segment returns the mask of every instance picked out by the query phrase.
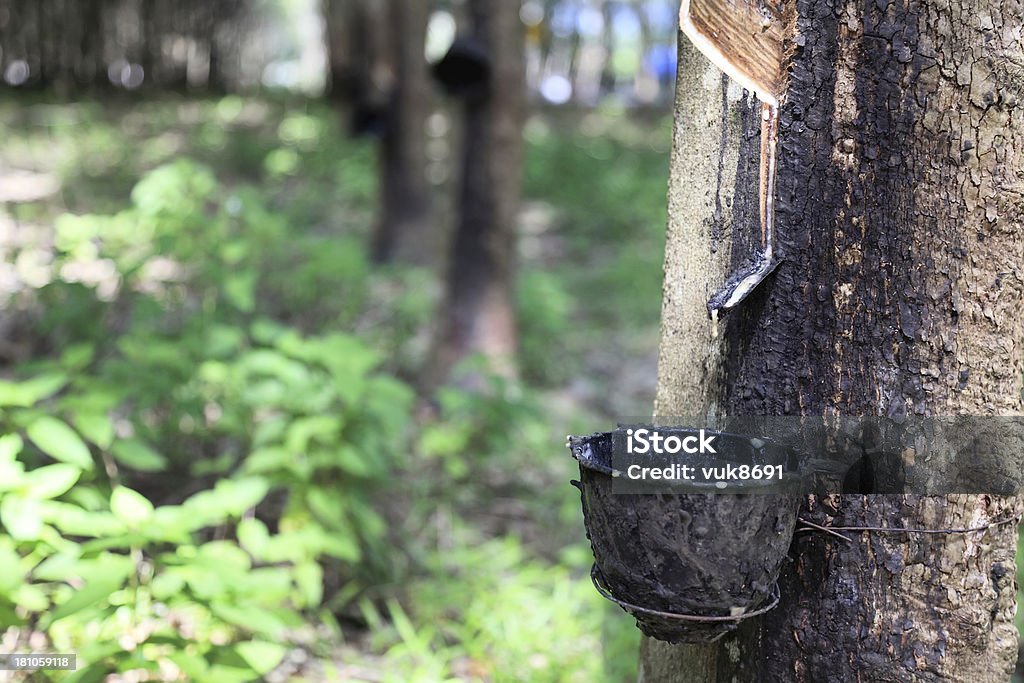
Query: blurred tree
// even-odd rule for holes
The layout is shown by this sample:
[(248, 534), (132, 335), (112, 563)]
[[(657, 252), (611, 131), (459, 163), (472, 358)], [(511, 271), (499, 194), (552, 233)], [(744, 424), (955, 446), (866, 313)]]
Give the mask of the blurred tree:
[(524, 41), (518, 3), (495, 0), (469, 0), (467, 8), (471, 39), (457, 42), (447, 58), (464, 59), (483, 49), (486, 66), (479, 89), (473, 84), (462, 84), (464, 103), (463, 153), (457, 223), (449, 257), (445, 308), (442, 314), (440, 337), (431, 379), (443, 379), (459, 361), (478, 352), (487, 358), (493, 371), (514, 375), (517, 334), (513, 294), (516, 250), (515, 228), (523, 164), (523, 128), (525, 113)]
[[(656, 412), (660, 415), (1021, 415), (1024, 263), (1020, 164), (1024, 135), (1020, 114), (1021, 6), (987, 0), (974, 4), (940, 2), (839, 4), (799, 0), (787, 96), (783, 104), (776, 213), (784, 259), (773, 276), (716, 328), (708, 319), (704, 304), (745, 248), (719, 249), (722, 236), (756, 231), (758, 167), (758, 105), (743, 97), (688, 43), (681, 46), (670, 192), (663, 331)], [(1016, 529), (1008, 524), (970, 535), (852, 533), (848, 544), (823, 534), (799, 534), (781, 578), (780, 606), (713, 644), (676, 646), (647, 639), (641, 651), (642, 679), (648, 683), (704, 681), (1006, 681), (1016, 660), (1013, 571)], [(800, 514), (846, 526), (965, 528), (1012, 518), (1021, 511), (1020, 474), (988, 472), (947, 452), (921, 466), (941, 490), (978, 490), (978, 477), (990, 479), (993, 490), (1019, 497), (980, 496), (845, 495), (806, 501)], [(902, 453), (907, 469), (914, 467), (912, 447)]]
[(354, 134), (381, 133), (383, 96), (374, 92), (374, 72), (383, 58), (380, 41), (377, 35), (382, 27), (377, 3), (370, 0), (323, 0), (323, 10), (328, 58), (327, 92), (332, 100), (353, 106), (351, 127)]
[(386, 0), (386, 15), (393, 76), (384, 114), (384, 133), (381, 143), (381, 207), (372, 247), (372, 255), (376, 261), (430, 262), (432, 249), (430, 229), (429, 198), (425, 174), (425, 128), (429, 91), (429, 85), (424, 52), (429, 0)]
[(55, 87), (64, 90), (114, 86), (132, 89), (140, 87), (228, 89), (234, 85), (231, 61), (240, 59), (241, 36), (247, 28), (242, 18), (254, 10), (251, 0), (124, 0), (118, 3), (99, 0), (0, 0), (0, 77), (9, 86)]
[(380, 208), (371, 246), (372, 257), (378, 262), (402, 261), (407, 262), (431, 261), (430, 204), (425, 175), (425, 127), (429, 89), (424, 51), (429, 3), (425, 0), (324, 0), (323, 8), (326, 25), (329, 69), (328, 86), (331, 99), (350, 110), (350, 129), (354, 135), (372, 135), (380, 137)]

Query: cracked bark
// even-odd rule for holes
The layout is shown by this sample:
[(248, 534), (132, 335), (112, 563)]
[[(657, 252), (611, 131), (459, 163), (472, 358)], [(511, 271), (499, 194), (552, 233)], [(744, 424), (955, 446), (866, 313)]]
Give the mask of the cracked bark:
[[(904, 0), (856, 2), (801, 0), (788, 92), (782, 106), (776, 216), (783, 262), (774, 275), (713, 334), (704, 310), (705, 299), (750, 250), (756, 233), (757, 107), (688, 45), (682, 45), (670, 190), (661, 354), (656, 412), (660, 415), (1019, 415), (1021, 411), (1024, 235), (1020, 232), (1024, 199), (1024, 110), (1018, 105), (1024, 80), (1021, 38), (1024, 10), (1020, 1), (965, 3)], [(781, 577), (782, 605), (764, 619), (711, 646), (671, 646), (647, 640), (640, 653), (644, 683), (688, 681), (1007, 681), (1016, 659), (1014, 561), (1016, 530), (1007, 524), (981, 536), (914, 536), (858, 534), (849, 545), (821, 534), (800, 534)], [(801, 514), (838, 525), (955, 528), (984, 524), (1021, 511), (1018, 472), (1013, 497), (874, 495), (808, 501)], [(972, 464), (954, 459), (931, 464), (951, 488), (970, 480)], [(731, 249), (720, 249), (722, 237), (731, 237)]]

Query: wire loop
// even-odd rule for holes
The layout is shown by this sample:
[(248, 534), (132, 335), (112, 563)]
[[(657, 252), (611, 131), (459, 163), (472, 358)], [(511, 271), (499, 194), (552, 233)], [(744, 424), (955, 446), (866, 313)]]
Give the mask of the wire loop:
[(765, 613), (773, 609), (779, 604), (780, 594), (777, 582), (773, 587), (771, 604), (752, 612), (747, 612), (739, 615), (721, 616), (707, 616), (667, 612), (646, 608), (615, 598), (607, 588), (603, 586), (599, 577), (599, 572), (596, 563), (592, 567), (591, 574), (592, 582), (599, 593), (605, 598), (617, 604), (632, 613), (636, 612), (644, 614), (683, 621), (705, 623), (739, 622)]

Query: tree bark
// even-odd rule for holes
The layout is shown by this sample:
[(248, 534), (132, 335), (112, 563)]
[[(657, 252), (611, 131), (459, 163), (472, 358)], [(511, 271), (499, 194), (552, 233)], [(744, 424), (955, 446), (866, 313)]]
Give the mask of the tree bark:
[[(776, 218), (783, 261), (774, 275), (714, 330), (703, 304), (757, 240), (758, 106), (728, 82), (682, 39), (677, 96), (657, 413), (662, 416), (740, 415), (995, 416), (1021, 414), (1024, 238), (1022, 231), (1024, 128), (1020, 106), (1022, 4), (909, 1), (866, 3), (800, 0), (788, 91), (782, 103)], [(977, 535), (855, 534), (849, 544), (823, 534), (798, 534), (780, 580), (780, 607), (711, 646), (677, 646), (645, 641), (640, 658), (644, 683), (691, 681), (1007, 681), (1016, 660), (1014, 561), (1017, 530), (1009, 523)], [(1020, 473), (1012, 473), (1011, 496), (848, 495), (808, 500), (800, 514), (835, 525), (946, 528), (976, 527), (1021, 514)], [(973, 464), (952, 458), (929, 466), (948, 490), (962, 490)]]
[(365, 40), (365, 33), (360, 34), (355, 29), (359, 23), (357, 13), (361, 11), (362, 0), (322, 0), (322, 12), (325, 29), (325, 41), (328, 59), (327, 90), (331, 99), (343, 101), (351, 98), (355, 71), (358, 67), (357, 60), (360, 53), (365, 54), (366, 50), (358, 50), (360, 39)]
[(495, 0), (471, 0), (467, 10), (474, 37), (490, 51), (490, 77), (484, 95), (470, 98), (465, 105), (461, 182), (458, 205), (459, 217), (449, 256), (446, 303), (439, 346), (432, 372), (435, 378), (444, 378), (460, 360), (479, 352), (488, 359), (492, 370), (507, 375), (513, 374), (517, 337), (513, 290), (516, 254), (515, 224), (518, 207), (523, 162), (522, 135), (525, 113), (523, 41), (518, 4)]
[(372, 255), (377, 262), (400, 261), (410, 263), (430, 263), (435, 244), (431, 243), (428, 189), (425, 176), (425, 129), (429, 92), (429, 82), (424, 53), (428, 8), (427, 0), (387, 0), (387, 15), (394, 76), (385, 112), (384, 134), (381, 143), (381, 209), (372, 247)]

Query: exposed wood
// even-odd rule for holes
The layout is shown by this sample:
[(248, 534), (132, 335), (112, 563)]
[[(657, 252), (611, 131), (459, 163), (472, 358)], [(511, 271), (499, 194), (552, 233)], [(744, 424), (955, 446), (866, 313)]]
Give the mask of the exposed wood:
[(725, 73), (744, 87), (757, 94), (761, 101), (772, 106), (777, 106), (785, 84), (787, 53), (791, 45), (795, 0), (787, 0), (777, 3), (746, 0), (683, 0), (680, 11), (680, 25), (684, 33), (710, 61)]

